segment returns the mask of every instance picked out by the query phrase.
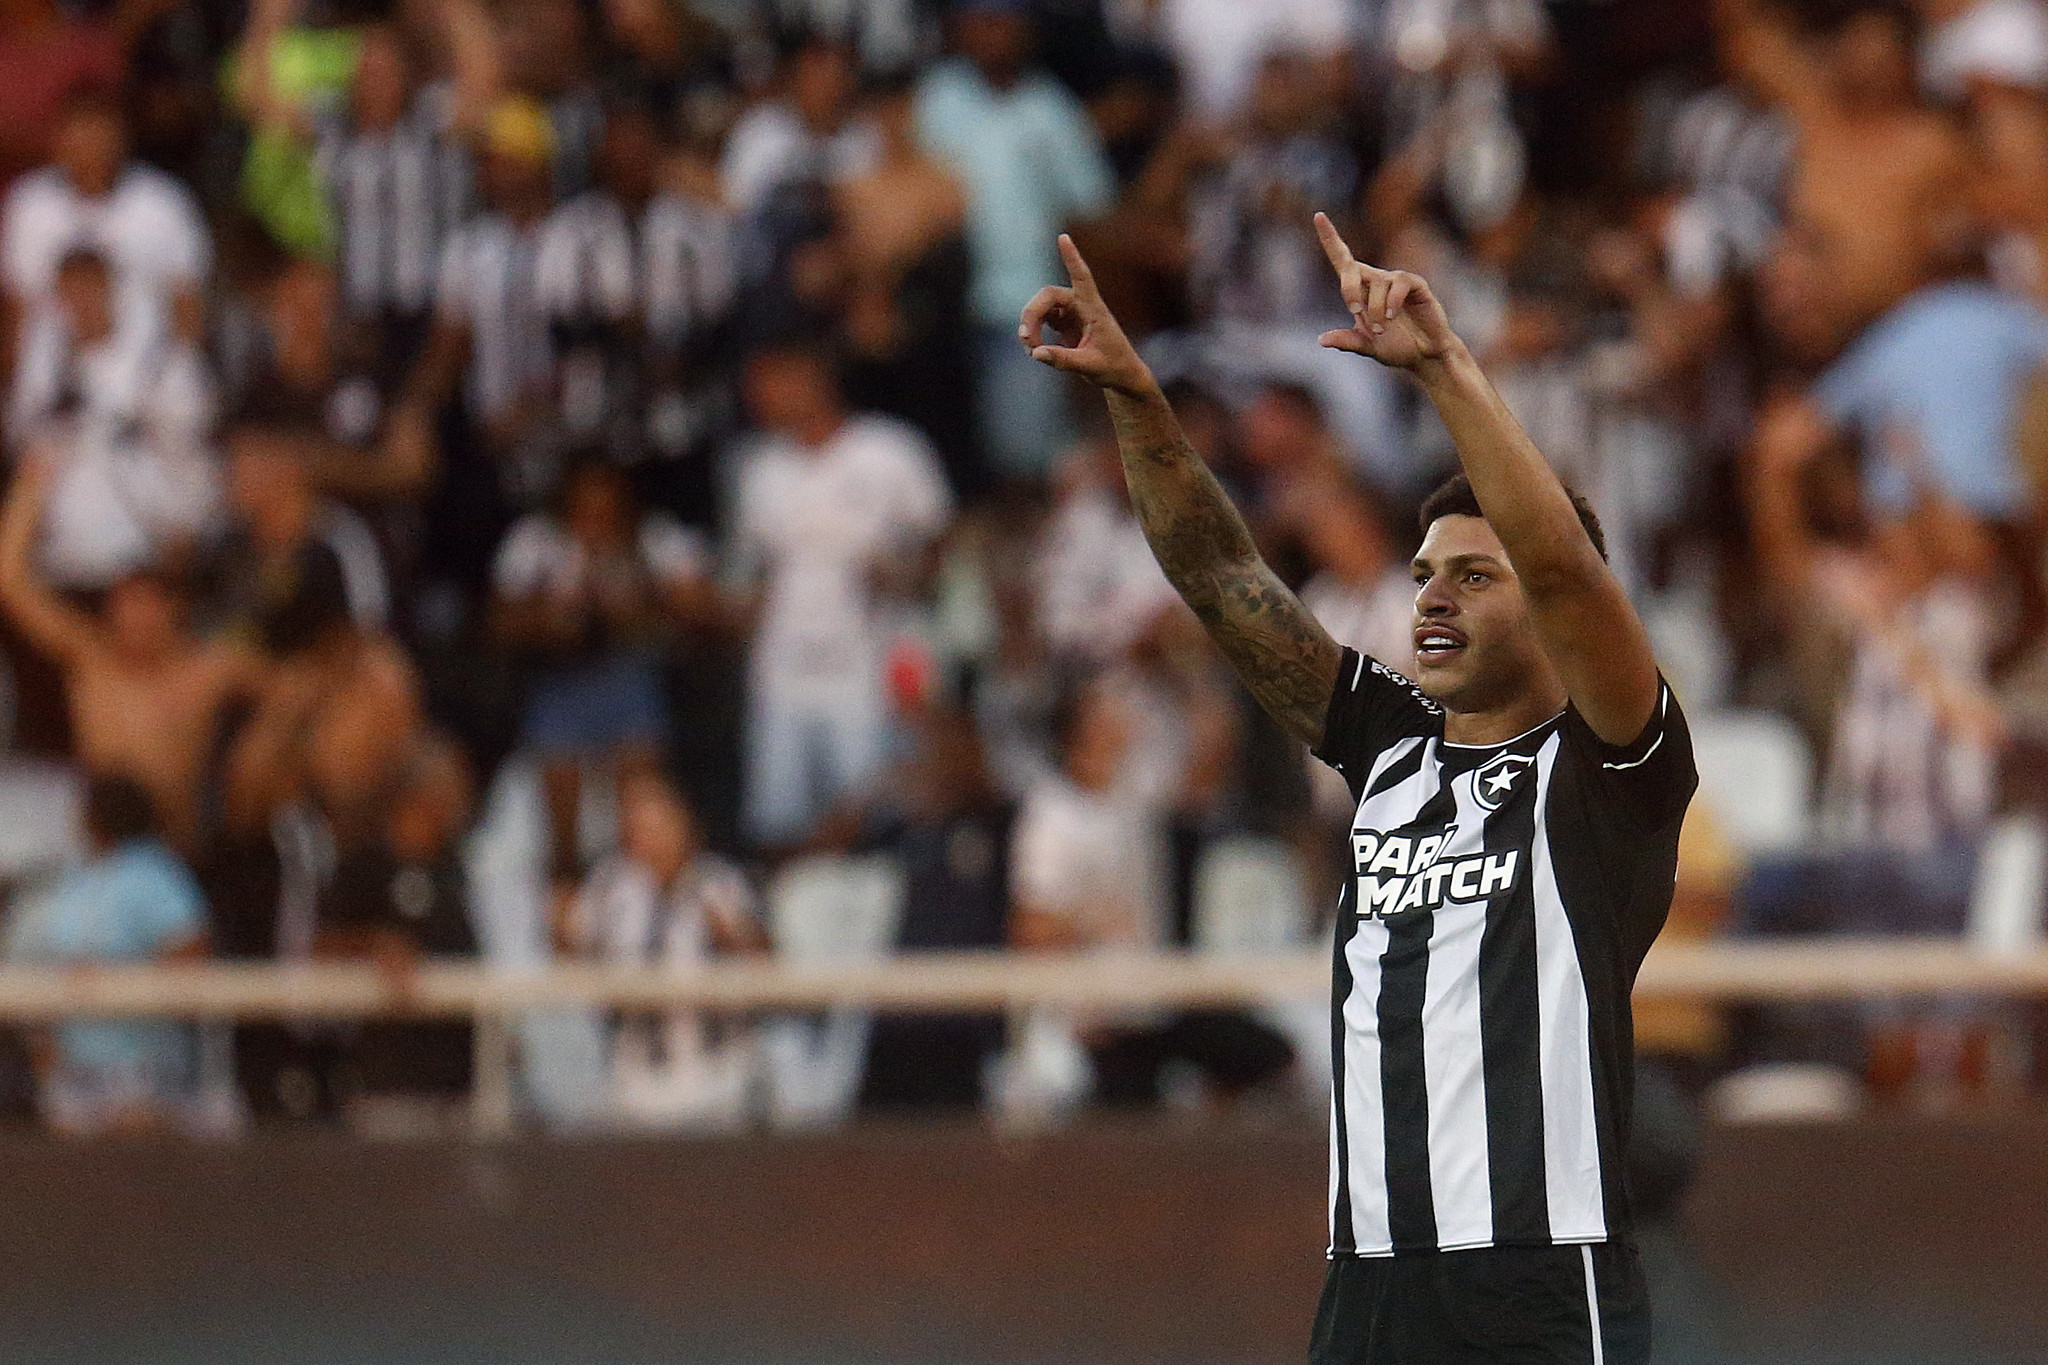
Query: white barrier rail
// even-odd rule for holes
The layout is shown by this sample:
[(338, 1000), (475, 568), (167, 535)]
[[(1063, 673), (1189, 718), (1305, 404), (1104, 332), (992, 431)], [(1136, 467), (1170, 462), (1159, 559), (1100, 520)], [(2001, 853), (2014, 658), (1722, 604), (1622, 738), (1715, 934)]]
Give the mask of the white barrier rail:
[[(1329, 955), (1320, 951), (1276, 957), (1230, 958), (1177, 954), (1101, 955), (934, 953), (838, 964), (788, 964), (766, 958), (723, 961), (687, 970), (614, 968), (562, 963), (530, 973), (434, 961), (400, 974), (361, 964), (214, 963), (58, 969), (0, 967), (0, 1019), (26, 1023), (71, 1017), (170, 1016), (219, 1019), (490, 1017), (537, 1009), (571, 1007), (803, 1010), (852, 1007), (885, 1011), (1003, 1010), (1045, 1006), (1228, 1006), (1288, 997), (1320, 997), (1329, 990)], [(1668, 943), (1653, 949), (1639, 977), (1636, 998), (1702, 998), (1729, 1001), (1778, 1001), (1962, 994), (2005, 997), (2048, 997), (2048, 949), (1996, 955), (1942, 940)]]
[[(0, 967), (0, 1020), (28, 1025), (76, 1017), (174, 1016), (202, 1020), (470, 1018), (475, 1022), (471, 1132), (483, 1140), (502, 1138), (514, 1129), (513, 1019), (524, 1012), (566, 1008), (692, 1009), (747, 1011), (858, 1009), (885, 1011), (1021, 1011), (1036, 1007), (1149, 1006), (1216, 1007), (1325, 996), (1329, 989), (1329, 955), (1319, 951), (1274, 957), (1230, 958), (1184, 954), (1098, 955), (931, 953), (864, 962), (795, 965), (768, 958), (724, 961), (687, 970), (614, 968), (565, 963), (525, 972), (433, 961), (401, 973), (356, 963), (205, 963), (59, 969)], [(1778, 1001), (1957, 995), (2013, 998), (2048, 997), (2048, 950), (1992, 954), (1949, 941), (1672, 942), (1653, 949), (1640, 974), (1636, 997)]]

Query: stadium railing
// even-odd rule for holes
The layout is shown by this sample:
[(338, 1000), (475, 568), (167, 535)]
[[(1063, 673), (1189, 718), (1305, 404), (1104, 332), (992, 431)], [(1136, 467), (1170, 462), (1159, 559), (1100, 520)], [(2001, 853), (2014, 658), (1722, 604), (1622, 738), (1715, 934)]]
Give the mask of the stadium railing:
[[(886, 1011), (1016, 1011), (1036, 1008), (1229, 1006), (1325, 995), (1330, 988), (1327, 950), (1277, 956), (1230, 958), (1181, 954), (1093, 954), (925, 953), (867, 962), (789, 963), (769, 958), (728, 960), (680, 970), (556, 964), (530, 972), (439, 961), (401, 972), (362, 964), (205, 963), (60, 969), (0, 967), (0, 1020), (21, 1024), (84, 1017), (168, 1016), (202, 1020), (397, 1018), (470, 1018), (477, 1023), (473, 1122), (480, 1135), (502, 1134), (512, 1126), (512, 1018), (527, 1011), (580, 1008), (770, 1011), (855, 1007)], [(1653, 948), (1638, 979), (1637, 998), (1693, 998), (1732, 1002), (1946, 996), (2048, 998), (2048, 948), (1993, 953), (1948, 939), (1671, 943)]]

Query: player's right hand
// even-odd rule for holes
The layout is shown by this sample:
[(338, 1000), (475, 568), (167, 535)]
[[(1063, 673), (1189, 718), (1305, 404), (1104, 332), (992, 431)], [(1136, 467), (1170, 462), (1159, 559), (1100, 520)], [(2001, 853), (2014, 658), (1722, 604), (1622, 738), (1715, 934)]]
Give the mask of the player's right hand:
[[(1069, 236), (1061, 233), (1057, 244), (1071, 280), (1071, 287), (1049, 286), (1039, 291), (1024, 308), (1018, 336), (1034, 359), (1060, 370), (1076, 374), (1103, 389), (1138, 397), (1153, 388), (1156, 382), (1104, 302), (1090, 270)], [(1053, 332), (1056, 344), (1044, 340), (1047, 327)]]
[(1320, 212), (1314, 215), (1315, 230), (1337, 277), (1354, 326), (1321, 334), (1320, 345), (1365, 356), (1389, 367), (1414, 370), (1430, 362), (1446, 359), (1461, 346), (1441, 305), (1424, 279), (1409, 272), (1385, 270), (1358, 262), (1328, 217)]

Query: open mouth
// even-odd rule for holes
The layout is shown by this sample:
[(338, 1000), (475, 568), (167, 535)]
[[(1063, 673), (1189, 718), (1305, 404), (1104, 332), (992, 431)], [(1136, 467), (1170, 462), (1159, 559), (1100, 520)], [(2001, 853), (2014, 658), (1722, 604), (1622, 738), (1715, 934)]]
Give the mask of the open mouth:
[(1425, 664), (1443, 663), (1466, 648), (1467, 642), (1462, 633), (1451, 627), (1431, 625), (1417, 628), (1414, 634), (1416, 654), (1419, 662)]

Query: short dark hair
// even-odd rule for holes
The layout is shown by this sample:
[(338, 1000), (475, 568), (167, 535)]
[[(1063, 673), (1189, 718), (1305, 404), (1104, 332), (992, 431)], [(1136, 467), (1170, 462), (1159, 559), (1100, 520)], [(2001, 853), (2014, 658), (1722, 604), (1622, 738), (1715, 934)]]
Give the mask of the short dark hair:
[(96, 775), (89, 779), (84, 798), (83, 820), (88, 835), (95, 844), (109, 848), (151, 837), (156, 833), (156, 814), (153, 800), (145, 789), (130, 777), (111, 775)]
[(58, 260), (56, 273), (59, 277), (76, 272), (93, 271), (104, 277), (111, 275), (111, 267), (107, 256), (96, 247), (84, 244), (70, 246)]
[(292, 657), (325, 641), (335, 630), (353, 625), (344, 569), (337, 554), (323, 542), (314, 541), (301, 546), (294, 558), (292, 583), (281, 597), (259, 606), (254, 624), (265, 652), (273, 658)]
[[(1462, 472), (1449, 477), (1424, 500), (1418, 515), (1419, 528), (1425, 536), (1434, 522), (1444, 516), (1465, 515), (1486, 519), (1468, 476)], [(1585, 498), (1567, 486), (1566, 492), (1582, 526), (1603, 561), (1608, 561), (1608, 551), (1604, 532), (1597, 513)]]
[(1900, 36), (1909, 41), (1918, 39), (1922, 23), (1919, 12), (1908, 0), (1788, 0), (1780, 9), (1791, 21), (1797, 33), (1804, 37), (1828, 39), (1837, 36), (1852, 23), (1867, 17), (1880, 18), (1894, 25)]

